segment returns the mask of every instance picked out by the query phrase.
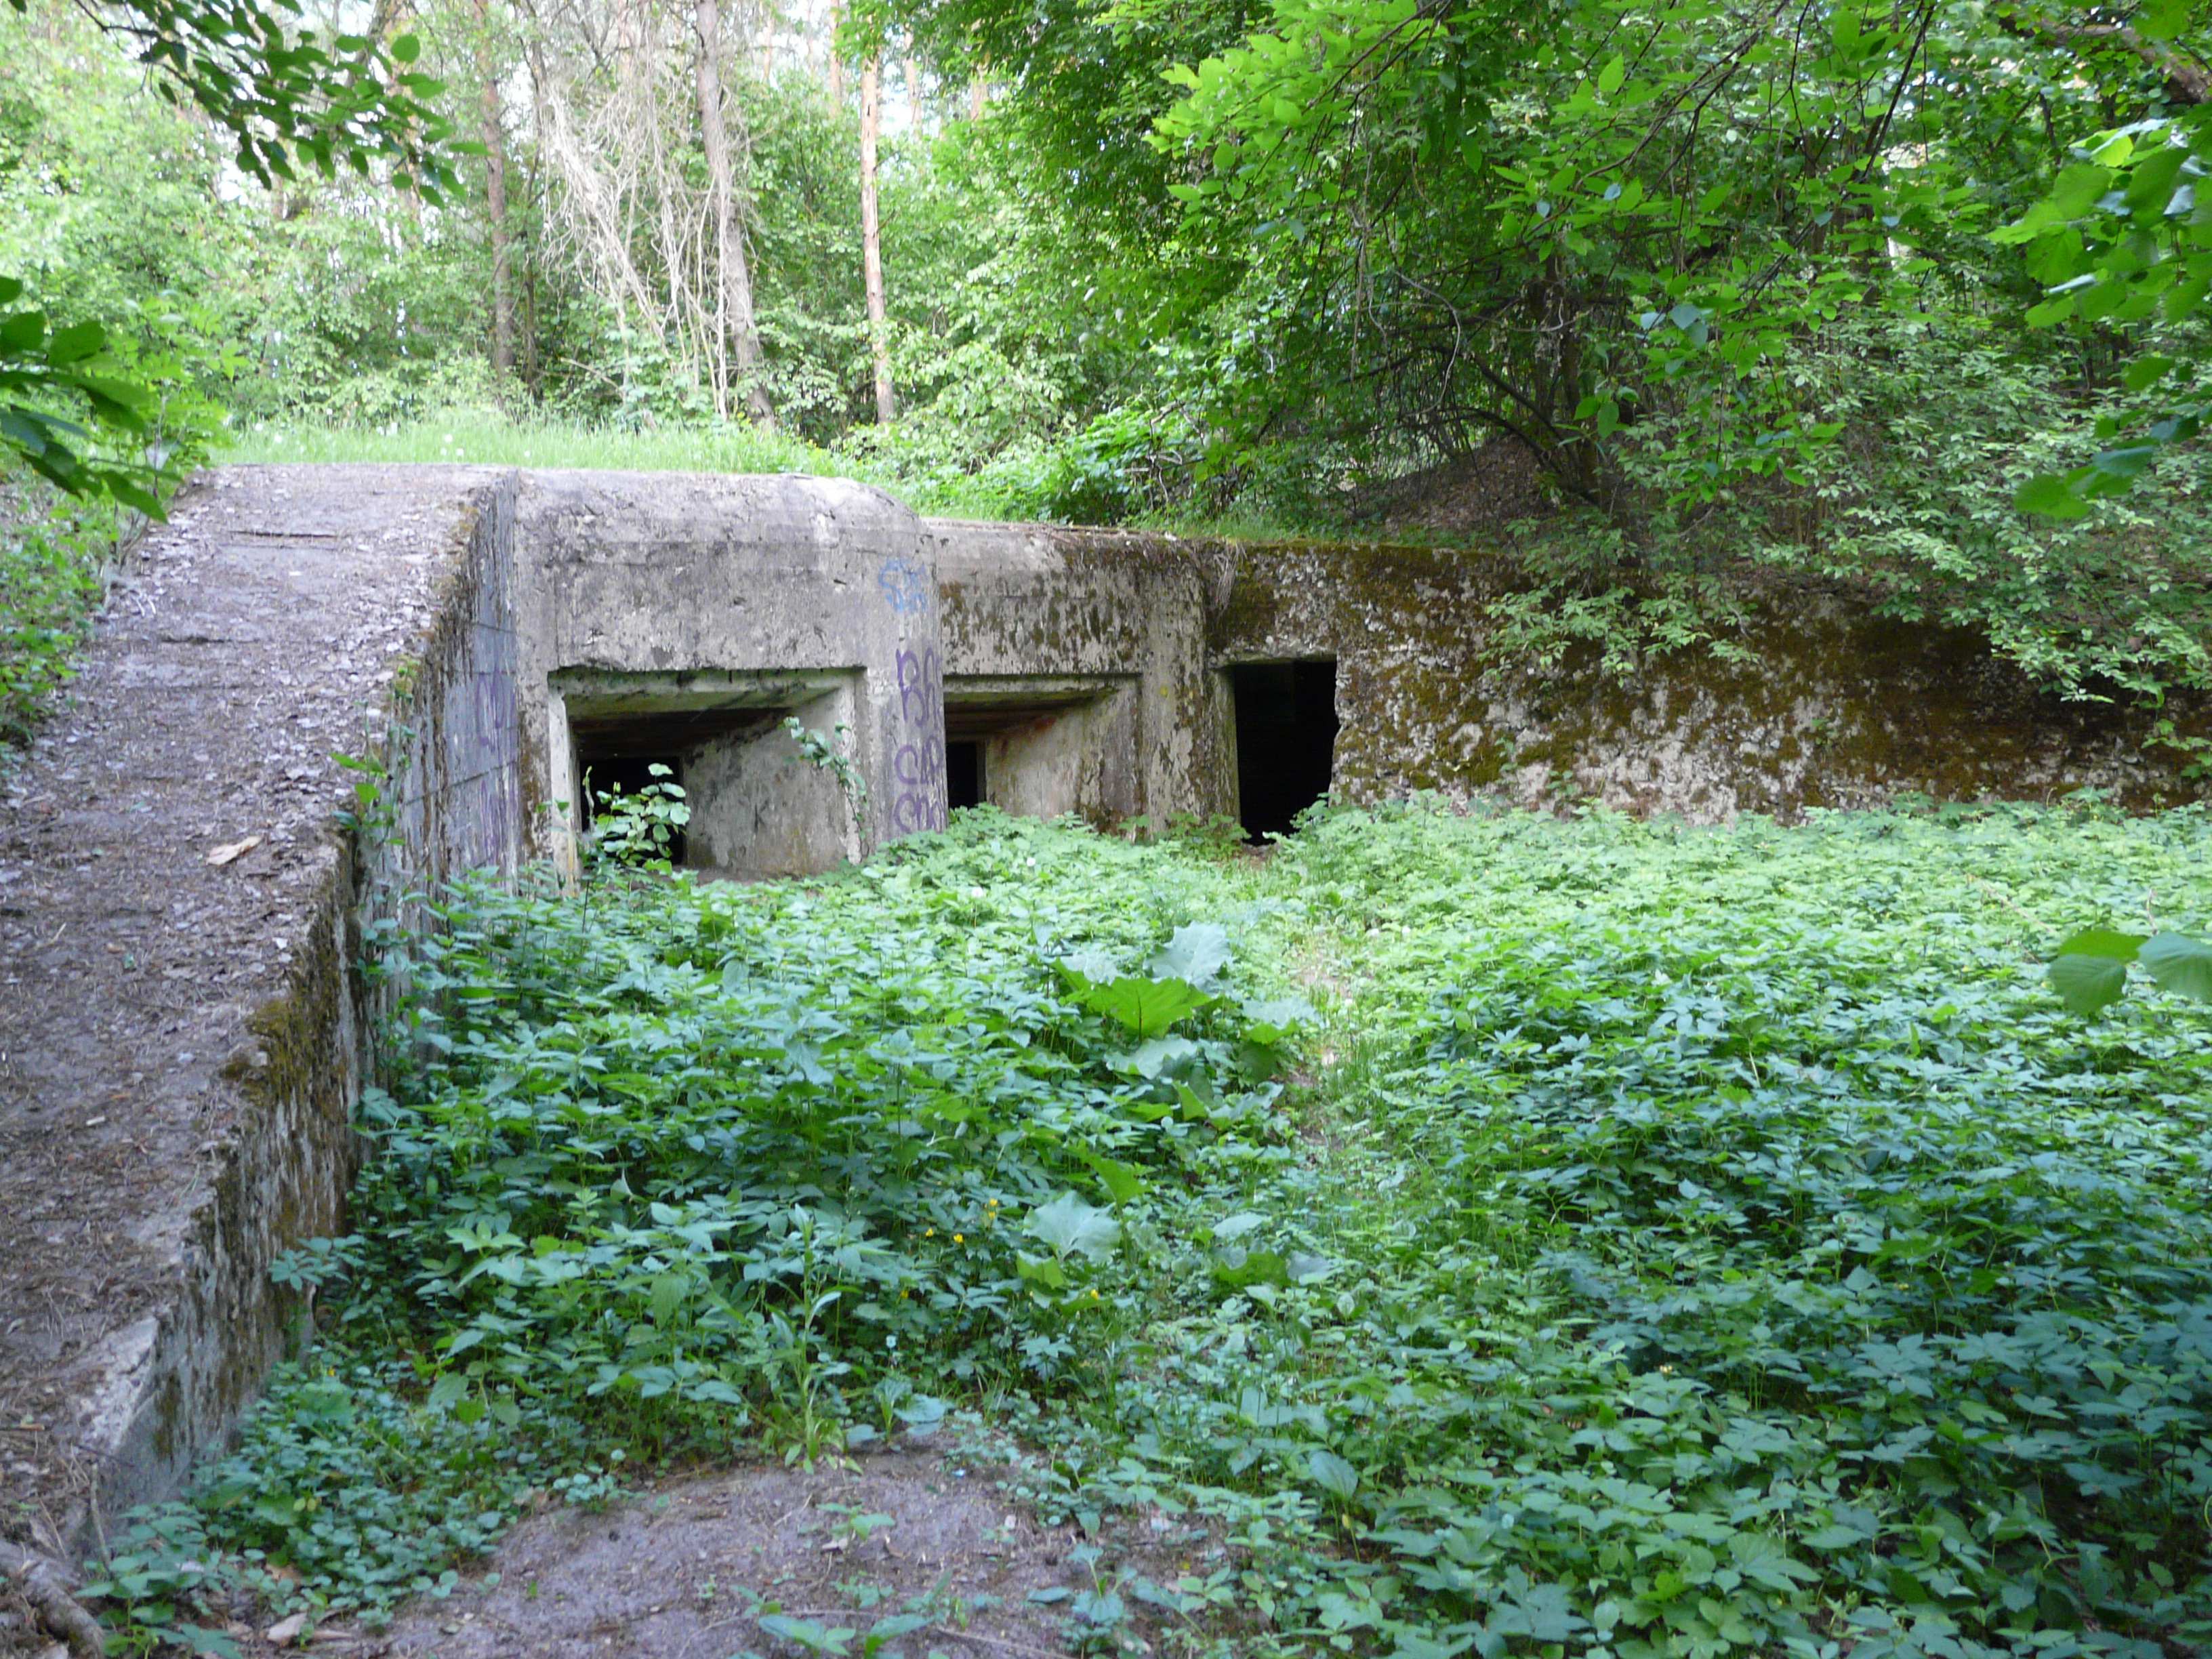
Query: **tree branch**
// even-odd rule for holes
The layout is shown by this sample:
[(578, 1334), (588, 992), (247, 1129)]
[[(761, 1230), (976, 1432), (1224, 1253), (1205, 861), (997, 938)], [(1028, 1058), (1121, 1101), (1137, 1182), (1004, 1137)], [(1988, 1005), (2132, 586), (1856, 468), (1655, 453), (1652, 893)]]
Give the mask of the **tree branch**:
[(2109, 46), (2129, 54), (2161, 77), (2168, 98), (2176, 104), (2196, 106), (2212, 100), (2212, 72), (2162, 43), (2150, 40), (2128, 23), (2068, 23), (2009, 4), (1994, 14), (2001, 27), (2012, 34), (2082, 55), (2099, 46)]

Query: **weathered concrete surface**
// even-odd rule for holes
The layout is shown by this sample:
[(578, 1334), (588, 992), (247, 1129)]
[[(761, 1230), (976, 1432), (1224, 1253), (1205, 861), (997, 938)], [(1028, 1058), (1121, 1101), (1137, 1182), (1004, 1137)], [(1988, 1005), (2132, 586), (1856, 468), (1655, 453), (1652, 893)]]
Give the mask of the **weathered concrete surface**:
[[(285, 1340), (291, 1309), (267, 1271), (276, 1254), (337, 1224), (356, 1154), (349, 1120), (372, 1006), (354, 977), (362, 896), (388, 911), (422, 881), (479, 861), (510, 859), (520, 842), (519, 760), (495, 579), (505, 508), (493, 475), (458, 470), (250, 467), (212, 474), (142, 546), (88, 652), (76, 695), (7, 781), (0, 817), (0, 1528), (52, 1551), (85, 1541), (88, 1520), (168, 1490), (253, 1393)], [(392, 759), (375, 805), (397, 833), (361, 847), (333, 830), (332, 814), (354, 797), (339, 752)]]
[[(1497, 556), (1437, 548), (1237, 542), (1137, 532), (941, 521), (927, 524), (942, 584), (950, 683), (980, 673), (1010, 681), (1057, 674), (1121, 672), (1139, 681), (1137, 802), (1117, 799), (1095, 818), (1235, 811), (1233, 717), (1223, 669), (1234, 664), (1328, 658), (1337, 662), (1336, 798), (1362, 803), (1430, 788), (1462, 799), (1485, 793), (1539, 807), (1576, 799), (1713, 823), (1750, 811), (1792, 817), (1809, 808), (1875, 806), (1911, 793), (1943, 799), (2047, 799), (2094, 786), (2138, 808), (2195, 798), (2204, 787), (2181, 778), (2174, 751), (2148, 750), (2148, 715), (2044, 695), (1965, 630), (1902, 627), (1831, 595), (1781, 595), (1747, 640), (1749, 660), (1723, 663), (1701, 653), (1653, 662), (1623, 682), (1580, 658), (1548, 671), (1502, 660), (1491, 650), (1490, 607), (1525, 580)], [(2184, 733), (2212, 734), (2212, 708), (2179, 698), (2165, 710)], [(1070, 739), (1098, 760), (1130, 738), (1118, 732)]]
[[(832, 782), (773, 791), (775, 780), (798, 786), (799, 757), (790, 738), (774, 728), (714, 758), (696, 836), (742, 871), (749, 846), (763, 848), (762, 869), (822, 868), (896, 836), (944, 825), (943, 663), (936, 585), (915, 514), (883, 493), (843, 480), (542, 471), (523, 477), (515, 539), (525, 730), (533, 752), (546, 754), (545, 798), (564, 805), (574, 801), (578, 771), (568, 726), (577, 708), (617, 714), (603, 688), (618, 686), (642, 714), (681, 705), (701, 713), (758, 708), (785, 714), (811, 704), (810, 718), (839, 724), (839, 707), (818, 702), (848, 683), (852, 701), (842, 751), (866, 785), (866, 805), (856, 828)], [(550, 818), (546, 849), (559, 859), (574, 857)]]
[(1044, 689), (1061, 677), (1105, 677), (1127, 688), (1104, 706), (1036, 724), (1018, 744), (994, 744), (986, 757), (987, 798), (1010, 811), (1028, 811), (1031, 801), (1073, 799), (1065, 807), (1101, 823), (1184, 813), (1204, 816), (1235, 811), (1235, 768), (1230, 702), (1206, 649), (1214, 544), (1165, 535), (930, 520), (924, 526), (942, 598), (950, 687), (989, 684), (1006, 697), (1024, 680)]

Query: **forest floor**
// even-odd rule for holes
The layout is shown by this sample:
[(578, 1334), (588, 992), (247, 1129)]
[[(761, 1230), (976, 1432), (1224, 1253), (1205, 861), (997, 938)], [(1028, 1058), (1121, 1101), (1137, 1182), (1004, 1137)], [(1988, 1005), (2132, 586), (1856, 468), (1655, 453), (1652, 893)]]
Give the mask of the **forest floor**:
[(251, 1060), (248, 1017), (283, 989), (337, 846), (330, 823), (349, 793), (333, 752), (362, 750), (397, 657), (427, 617), (459, 475), (416, 469), (255, 467), (205, 474), (143, 542), (110, 598), (70, 698), (0, 779), (0, 1537), (64, 1553), (97, 1479), (90, 1422), (126, 1406), (158, 1316), (174, 1294), (179, 1245), (207, 1194), (239, 1107), (238, 1062)]
[[(382, 1637), (344, 1637), (343, 1626), (322, 1631), (361, 1655), (423, 1659), (720, 1659), (749, 1650), (844, 1651), (841, 1644), (903, 1638), (905, 1652), (985, 1656), (1058, 1656), (1067, 1652), (1066, 1603), (1095, 1585), (1083, 1536), (1073, 1526), (1047, 1527), (999, 1491), (987, 1453), (905, 1449), (826, 1460), (810, 1469), (762, 1461), (659, 1484), (633, 1502), (599, 1514), (556, 1505), (517, 1526), (487, 1566), (445, 1600), (417, 1600)], [(1155, 1520), (1159, 1536), (1116, 1541), (1115, 1565), (1169, 1561), (1176, 1543), (1208, 1547), (1204, 1528), (1187, 1540)]]

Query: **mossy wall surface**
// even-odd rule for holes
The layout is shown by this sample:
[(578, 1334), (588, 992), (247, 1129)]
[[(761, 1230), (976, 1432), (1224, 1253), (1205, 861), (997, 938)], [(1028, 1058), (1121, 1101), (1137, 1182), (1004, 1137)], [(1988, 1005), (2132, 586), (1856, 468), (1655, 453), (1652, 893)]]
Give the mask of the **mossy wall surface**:
[[(1462, 799), (1485, 793), (1535, 806), (1590, 799), (1622, 810), (1723, 822), (1747, 811), (1790, 818), (1810, 808), (1874, 806), (1911, 793), (1946, 800), (2052, 798), (2092, 786), (2139, 810), (2198, 797), (2206, 785), (2186, 777), (2179, 751), (2153, 746), (2154, 714), (2111, 704), (2070, 702), (2039, 690), (1968, 630), (1891, 622), (1832, 593), (1769, 595), (1734, 662), (1699, 650), (1650, 660), (1624, 678), (1602, 672), (1594, 649), (1549, 669), (1508, 660), (1494, 647), (1493, 605), (1529, 584), (1504, 556), (1451, 549), (1302, 542), (1259, 544), (1138, 532), (935, 522), (951, 672), (1039, 675), (1133, 668), (1146, 678), (1146, 812), (1233, 811), (1234, 760), (1221, 668), (1239, 663), (1330, 657), (1337, 663), (1339, 732), (1333, 793), (1357, 803), (1432, 789)], [(2212, 735), (2212, 714), (2199, 699), (2159, 710), (2184, 735)]]

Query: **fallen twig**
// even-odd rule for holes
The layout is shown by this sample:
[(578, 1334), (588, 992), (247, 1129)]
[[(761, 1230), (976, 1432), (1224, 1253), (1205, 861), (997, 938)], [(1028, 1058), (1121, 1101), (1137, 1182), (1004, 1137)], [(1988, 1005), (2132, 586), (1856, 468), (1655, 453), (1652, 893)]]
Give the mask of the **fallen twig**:
[(106, 1651), (105, 1633), (100, 1624), (69, 1592), (70, 1574), (51, 1559), (0, 1539), (0, 1572), (11, 1580), (31, 1606), (40, 1623), (50, 1633), (64, 1640), (76, 1659), (101, 1659)]

